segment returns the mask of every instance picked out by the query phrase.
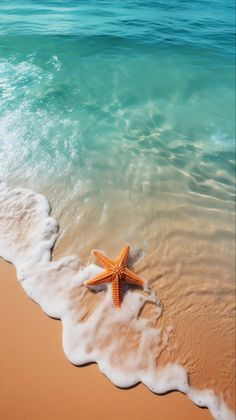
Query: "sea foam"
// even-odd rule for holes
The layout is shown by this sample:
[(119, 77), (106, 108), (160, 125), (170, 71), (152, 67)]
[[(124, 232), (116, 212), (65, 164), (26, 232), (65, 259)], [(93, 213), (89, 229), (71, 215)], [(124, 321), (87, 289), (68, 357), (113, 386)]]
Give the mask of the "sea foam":
[[(45, 197), (26, 189), (10, 189), (0, 183), (0, 256), (16, 265), (18, 279), (27, 295), (40, 305), (49, 316), (61, 319), (63, 326), (63, 346), (65, 354), (73, 364), (80, 365), (96, 361), (100, 369), (115, 385), (126, 388), (140, 382), (144, 383), (151, 391), (160, 394), (173, 390), (178, 390), (186, 394), (196, 405), (208, 407), (215, 419), (230, 420), (234, 418), (234, 414), (229, 410), (221, 396), (216, 396), (212, 390), (199, 390), (189, 387), (188, 375), (184, 367), (178, 364), (168, 364), (164, 367), (158, 366), (158, 356), (167, 345), (171, 332), (171, 324), (166, 328), (153, 328), (153, 323), (162, 315), (162, 306), (155, 292), (146, 286), (143, 292), (131, 290), (126, 290), (120, 311), (114, 308), (110, 286), (89, 289), (84, 286), (84, 281), (99, 273), (102, 269), (94, 264), (85, 265), (77, 256), (66, 256), (55, 261), (51, 261), (51, 253), (58, 234), (58, 225), (55, 219), (50, 216), (50, 206)], [(153, 304), (152, 319), (142, 317), (142, 310), (146, 304)]]

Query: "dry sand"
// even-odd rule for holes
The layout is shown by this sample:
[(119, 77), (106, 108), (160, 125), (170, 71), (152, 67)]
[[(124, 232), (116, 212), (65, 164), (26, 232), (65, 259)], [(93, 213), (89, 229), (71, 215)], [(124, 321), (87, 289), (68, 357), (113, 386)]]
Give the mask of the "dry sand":
[(17, 280), (14, 267), (0, 259), (0, 297), (1, 301), (0, 310), (1, 354), (0, 363), (1, 391), (0, 396), (0, 420), (61, 420), (71, 420), (75, 419), (86, 420), (126, 419), (131, 420), (166, 420), (203, 420), (212, 418), (208, 410), (199, 408), (192, 403), (188, 398), (180, 393), (174, 392), (164, 396), (157, 396), (141, 385), (128, 390), (123, 390), (116, 387), (100, 372), (96, 365), (77, 368), (68, 361), (63, 353), (61, 323), (46, 316), (38, 306), (27, 297)]

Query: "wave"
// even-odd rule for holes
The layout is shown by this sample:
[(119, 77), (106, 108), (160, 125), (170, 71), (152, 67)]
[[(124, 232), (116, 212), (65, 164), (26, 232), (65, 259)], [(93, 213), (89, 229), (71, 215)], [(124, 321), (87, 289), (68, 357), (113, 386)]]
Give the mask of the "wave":
[(165, 2), (132, 0), (117, 4), (104, 1), (87, 3), (81, 2), (79, 6), (77, 1), (70, 1), (66, 6), (60, 2), (52, 2), (38, 1), (33, 6), (19, 0), (10, 4), (6, 0), (2, 0), (2, 4), (0, 17), (2, 18), (1, 33), (5, 35), (40, 34), (54, 36), (75, 36), (79, 37), (100, 36), (111, 37), (114, 41), (115, 37), (126, 39), (134, 39), (146, 43), (150, 42), (183, 46), (198, 44), (226, 51), (229, 46), (232, 53), (234, 28), (234, 4), (232, 0), (223, 3), (215, 0), (209, 4), (200, 0), (193, 3), (186, 3), (176, 0), (169, 4)]
[[(163, 306), (154, 290), (147, 286), (143, 291), (126, 290), (121, 310), (117, 311), (113, 306), (110, 287), (96, 288), (92, 291), (84, 287), (84, 281), (99, 273), (101, 269), (94, 264), (85, 264), (76, 256), (71, 255), (52, 261), (51, 256), (52, 250), (58, 235), (58, 225), (55, 219), (50, 216), (50, 205), (45, 197), (27, 189), (9, 189), (5, 184), (0, 184), (0, 255), (15, 265), (18, 278), (27, 295), (37, 303), (51, 317), (61, 319), (63, 326), (63, 346), (65, 354), (74, 365), (81, 365), (95, 361), (103, 373), (117, 386), (126, 388), (141, 382), (154, 392), (160, 394), (173, 390), (178, 390), (186, 394), (196, 404), (203, 407), (208, 407), (215, 419), (234, 419), (234, 414), (227, 406), (221, 395), (216, 395), (212, 389), (200, 390), (190, 385), (186, 369), (180, 363), (168, 363), (164, 366), (158, 365), (158, 358), (171, 340), (172, 324), (156, 329), (156, 324), (163, 312)], [(152, 307), (151, 316), (145, 316), (145, 308), (148, 305)]]

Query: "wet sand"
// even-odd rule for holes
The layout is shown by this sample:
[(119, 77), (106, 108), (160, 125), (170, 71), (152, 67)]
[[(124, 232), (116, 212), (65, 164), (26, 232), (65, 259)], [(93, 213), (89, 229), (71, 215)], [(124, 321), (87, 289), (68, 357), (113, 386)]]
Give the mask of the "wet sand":
[(184, 394), (173, 392), (164, 396), (159, 396), (152, 393), (141, 384), (129, 390), (123, 390), (116, 387), (100, 372), (95, 364), (78, 368), (72, 365), (65, 357), (62, 347), (62, 339), (61, 322), (50, 318), (32, 301), (27, 297), (17, 280), (15, 270), (13, 266), (0, 259), (0, 294), (1, 298), (0, 312), (1, 351), (0, 366), (1, 383), (0, 404), (0, 419), (9, 420), (43, 420), (66, 419), (95, 420), (117, 419), (142, 420), (146, 419), (181, 420), (189, 419), (196, 420), (213, 419), (207, 409), (198, 408)]
[[(153, 327), (165, 331), (171, 326), (172, 331), (157, 358), (157, 366), (161, 367), (169, 363), (179, 363), (187, 370), (190, 385), (199, 390), (210, 389), (223, 398), (229, 408), (235, 412), (236, 407), (235, 392), (235, 243), (234, 205), (231, 199), (226, 202), (214, 196), (187, 194), (170, 196), (165, 193), (158, 193), (158, 201), (154, 196), (144, 203), (136, 214), (121, 191), (118, 202), (116, 197), (112, 196), (112, 211), (107, 208), (106, 220), (103, 222), (103, 212), (97, 208), (100, 204), (84, 205), (79, 212), (73, 201), (65, 213), (61, 212), (59, 204), (53, 202), (52, 213), (60, 223), (59, 236), (52, 255), (55, 260), (65, 255), (80, 255), (83, 261), (96, 262), (90, 255), (91, 249), (95, 248), (103, 250), (111, 257), (115, 257), (125, 243), (132, 243), (130, 263), (136, 273), (142, 278), (147, 280), (150, 287), (156, 292), (162, 307), (162, 313)], [(144, 318), (155, 321), (153, 317), (153, 305), (145, 304)], [(91, 304), (95, 305), (99, 300), (90, 298)], [(83, 199), (78, 199), (77, 203), (83, 203)], [(143, 238), (147, 239), (148, 246), (144, 243)], [(77, 210), (81, 217), (76, 219)], [(74, 306), (78, 304), (75, 299)]]

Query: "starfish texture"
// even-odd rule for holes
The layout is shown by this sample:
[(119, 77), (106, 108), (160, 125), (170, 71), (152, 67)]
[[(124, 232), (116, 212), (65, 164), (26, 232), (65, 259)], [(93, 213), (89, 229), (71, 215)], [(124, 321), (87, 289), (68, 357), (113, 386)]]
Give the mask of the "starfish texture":
[(120, 309), (122, 299), (123, 291), (123, 284), (125, 283), (138, 286), (144, 286), (144, 281), (138, 276), (127, 268), (127, 265), (130, 247), (127, 244), (122, 250), (120, 254), (117, 258), (113, 260), (109, 258), (97, 250), (93, 250), (92, 253), (97, 257), (98, 261), (102, 264), (105, 269), (105, 271), (90, 280), (85, 281), (84, 285), (90, 286), (97, 285), (105, 283), (111, 283), (112, 289), (113, 300), (116, 307)]

